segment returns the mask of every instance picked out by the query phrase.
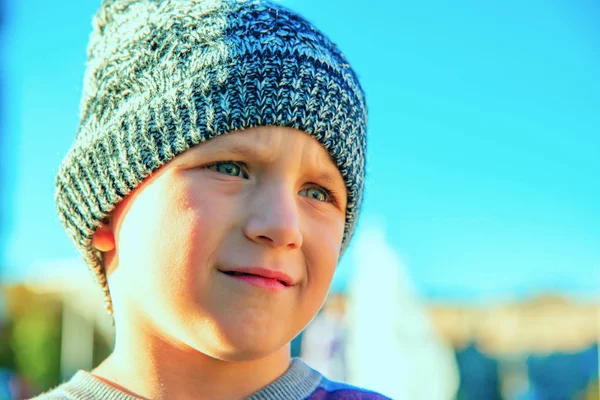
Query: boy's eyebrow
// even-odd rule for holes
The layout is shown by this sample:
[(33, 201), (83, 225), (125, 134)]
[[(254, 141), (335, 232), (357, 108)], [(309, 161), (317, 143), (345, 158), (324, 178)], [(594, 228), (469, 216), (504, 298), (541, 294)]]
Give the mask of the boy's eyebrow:
[(256, 159), (264, 159), (269, 157), (272, 153), (268, 148), (263, 146), (248, 145), (241, 143), (237, 142), (232, 144), (227, 145), (220, 142), (213, 151), (234, 154), (245, 158)]
[(193, 158), (215, 154), (224, 154), (222, 153), (237, 155), (246, 158), (263, 159), (271, 154), (270, 153), (267, 148), (258, 148), (252, 145), (248, 145), (241, 143), (229, 143), (225, 140), (221, 141), (209, 141), (193, 148), (187, 153), (189, 157)]
[(319, 183), (324, 185), (328, 187), (335, 187), (340, 185), (341, 183), (343, 186), (343, 180), (339, 177), (338, 177), (327, 170), (321, 170), (316, 176), (317, 182), (314, 183)]

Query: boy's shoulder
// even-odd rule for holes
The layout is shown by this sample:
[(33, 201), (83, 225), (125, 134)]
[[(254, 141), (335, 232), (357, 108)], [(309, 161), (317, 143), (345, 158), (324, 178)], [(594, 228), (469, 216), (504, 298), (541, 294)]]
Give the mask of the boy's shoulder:
[(87, 371), (80, 370), (72, 376), (70, 380), (62, 383), (56, 387), (29, 400), (87, 400), (92, 399), (131, 400), (138, 400), (139, 398), (131, 396), (112, 387), (99, 380)]
[(390, 398), (375, 392), (345, 383), (330, 380), (323, 376), (322, 376), (321, 381), (317, 387), (307, 399), (308, 400), (391, 400)]

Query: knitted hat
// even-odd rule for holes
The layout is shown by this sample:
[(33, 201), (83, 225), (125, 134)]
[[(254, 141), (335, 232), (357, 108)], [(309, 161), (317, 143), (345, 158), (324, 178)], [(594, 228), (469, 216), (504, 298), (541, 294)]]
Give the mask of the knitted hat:
[(341, 172), (347, 188), (347, 208), (342, 249), (346, 247), (355, 227), (362, 197), (365, 168), (367, 110), (363, 91), (355, 73), (335, 44), (303, 18), (280, 5), (260, 0), (104, 0), (93, 21), (93, 31), (90, 37), (78, 132), (72, 147), (63, 160), (56, 178), (56, 203), (61, 222), (94, 273), (104, 291), (108, 312), (113, 312), (101, 255), (92, 246), (92, 238), (102, 219), (109, 215), (116, 205), (146, 178), (185, 150), (222, 134), (250, 127), (272, 125), (294, 128), (310, 134), (324, 146)]

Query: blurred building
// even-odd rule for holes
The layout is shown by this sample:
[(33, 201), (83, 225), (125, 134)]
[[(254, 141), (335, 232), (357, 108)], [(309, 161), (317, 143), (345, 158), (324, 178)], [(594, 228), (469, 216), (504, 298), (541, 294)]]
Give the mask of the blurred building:
[(435, 324), (437, 331), (458, 349), (473, 341), (477, 342), (481, 349), (491, 355), (510, 355), (527, 353), (538, 354), (545, 354), (549, 352), (569, 352), (580, 351), (598, 342), (598, 305), (593, 303), (574, 302), (559, 296), (548, 295), (524, 301), (480, 307), (456, 306), (432, 303), (427, 306)]
[(588, 393), (598, 390), (598, 347), (600, 306), (591, 302), (576, 302), (553, 294), (517, 302), (480, 307), (455, 306), (431, 303), (427, 306), (437, 331), (456, 349), (461, 375), (461, 386), (463, 391), (468, 393), (464, 398), (492, 398), (488, 391), (498, 391), (497, 398), (512, 399), (552, 399), (583, 398)]

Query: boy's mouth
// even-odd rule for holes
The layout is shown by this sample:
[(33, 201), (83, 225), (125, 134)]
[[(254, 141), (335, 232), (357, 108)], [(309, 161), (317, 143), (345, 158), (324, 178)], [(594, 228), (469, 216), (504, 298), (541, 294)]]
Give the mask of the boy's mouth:
[(259, 267), (242, 267), (238, 268), (234, 268), (226, 270), (218, 270), (221, 272), (229, 276), (251, 283), (257, 284), (260, 286), (267, 286), (273, 288), (278, 287), (286, 287), (293, 286), (293, 281), (291, 277), (282, 272)]

